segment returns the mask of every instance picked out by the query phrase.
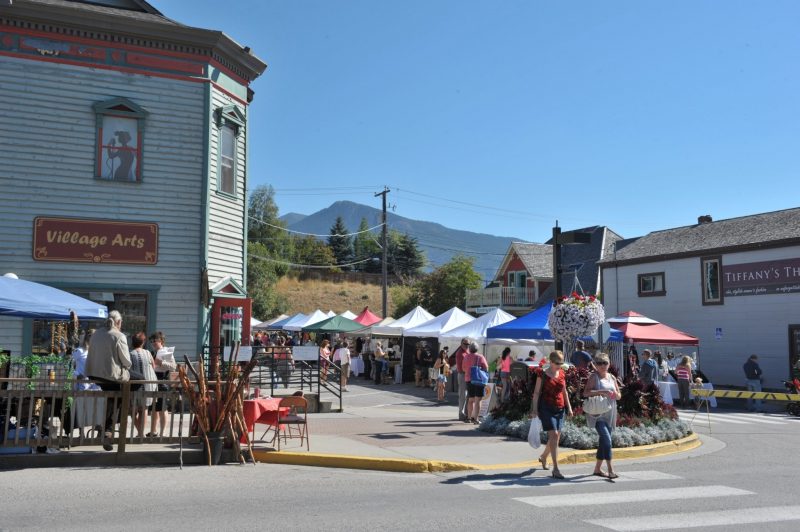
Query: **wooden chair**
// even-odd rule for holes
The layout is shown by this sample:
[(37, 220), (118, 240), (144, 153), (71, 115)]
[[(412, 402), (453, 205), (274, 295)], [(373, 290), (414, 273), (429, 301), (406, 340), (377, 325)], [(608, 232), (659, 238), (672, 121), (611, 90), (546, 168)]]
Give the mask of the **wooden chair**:
[[(291, 396), (281, 399), (279, 406), (279, 410), (288, 408), (288, 412), (284, 414), (279, 414), (278, 425), (278, 430), (283, 431), (284, 443), (289, 439), (294, 437), (289, 427), (294, 426), (299, 429), (298, 434), (301, 440), (301, 447), (305, 438), (307, 449), (310, 451), (307, 417), (308, 403), (304, 396)], [(277, 438), (277, 447), (280, 451), (280, 436), (278, 433)]]

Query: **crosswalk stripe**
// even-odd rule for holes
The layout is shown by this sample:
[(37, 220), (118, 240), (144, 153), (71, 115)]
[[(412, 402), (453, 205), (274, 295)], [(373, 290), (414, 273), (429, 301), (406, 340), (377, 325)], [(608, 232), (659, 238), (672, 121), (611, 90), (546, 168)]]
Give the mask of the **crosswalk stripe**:
[[(750, 423), (745, 421), (724, 417), (720, 414), (712, 414), (698, 413), (694, 418), (694, 422), (698, 422), (707, 421), (709, 418), (712, 422), (719, 423), (723, 423), (738, 424), (745, 425)], [(687, 420), (693, 419), (691, 417), (682, 417), (682, 419)]]
[(542, 508), (555, 507), (597, 505), (654, 501), (689, 499), (750, 495), (754, 492), (719, 485), (706, 486), (622, 491), (594, 492), (588, 497), (580, 497), (566, 498), (562, 496), (540, 496), (516, 498), (514, 500)]
[(762, 423), (766, 424), (781, 425), (785, 424), (785, 422), (772, 419), (766, 419), (759, 414), (724, 414), (727, 416), (737, 420), (746, 420), (749, 422)]
[(588, 520), (584, 522), (617, 531), (638, 531), (676, 529), (746, 524), (769, 523), (800, 520), (800, 506), (774, 506), (776, 507), (747, 508), (690, 513), (677, 513), (631, 517), (596, 519)]
[[(593, 483), (607, 483), (607, 480), (593, 476), (588, 472), (581, 475), (568, 476), (569, 482), (552, 479), (550, 476), (533, 476), (502, 478), (490, 480), (472, 481), (465, 481), (463, 484), (477, 490), (489, 490), (540, 487), (552, 487)], [(648, 481), (657, 481), (681, 479), (681, 477), (658, 471), (632, 471), (621, 473), (615, 482)]]

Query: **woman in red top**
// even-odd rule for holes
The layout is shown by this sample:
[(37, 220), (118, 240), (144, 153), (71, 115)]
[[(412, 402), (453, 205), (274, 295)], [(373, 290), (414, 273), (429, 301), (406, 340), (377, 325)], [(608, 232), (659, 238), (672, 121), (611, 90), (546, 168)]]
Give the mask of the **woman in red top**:
[(563, 479), (563, 475), (559, 471), (557, 458), (559, 439), (565, 411), (570, 418), (573, 414), (566, 387), (565, 376), (561, 366), (565, 360), (562, 351), (552, 351), (549, 356), (550, 364), (537, 380), (532, 400), (531, 416), (538, 416), (541, 421), (543, 430), (547, 430), (548, 438), (544, 451), (539, 459), (543, 469), (547, 469), (547, 456), (550, 455), (553, 465), (552, 478)]
[(505, 402), (510, 396), (510, 368), (512, 360), (510, 353), (512, 352), (509, 346), (503, 349), (501, 357), (498, 364), (502, 388), (501, 402)]

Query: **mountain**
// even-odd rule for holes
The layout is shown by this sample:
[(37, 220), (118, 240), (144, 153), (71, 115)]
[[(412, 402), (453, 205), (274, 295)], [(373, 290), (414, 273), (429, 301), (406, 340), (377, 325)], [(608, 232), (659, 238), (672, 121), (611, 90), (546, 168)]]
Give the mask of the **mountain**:
[(307, 217), (307, 215), (292, 212), (284, 215), (279, 218), (289, 226), (296, 223), (301, 221)]
[[(475, 258), (475, 268), (487, 282), (494, 276), (511, 243), (520, 239), (452, 229), (437, 223), (410, 219), (388, 212), (387, 221), (389, 228), (416, 238), (420, 247), (425, 253), (431, 268), (437, 267), (449, 261), (453, 257), (460, 254)], [(349, 201), (337, 201), (328, 207), (304, 217), (295, 213), (289, 213), (280, 218), (286, 222), (289, 229), (300, 232), (327, 235), (334, 224), (337, 217), (341, 216), (350, 233), (357, 231), (362, 218), (366, 218), (368, 225), (372, 227), (380, 224), (382, 210)], [(381, 234), (378, 229), (375, 234)]]

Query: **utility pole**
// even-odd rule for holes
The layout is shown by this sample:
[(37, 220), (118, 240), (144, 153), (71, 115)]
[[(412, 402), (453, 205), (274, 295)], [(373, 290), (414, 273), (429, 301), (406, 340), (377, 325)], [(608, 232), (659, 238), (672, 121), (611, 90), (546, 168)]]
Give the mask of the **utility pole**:
[(384, 185), (384, 191), (377, 193), (373, 197), (382, 196), (382, 314), (384, 318), (388, 317), (388, 300), (387, 296), (388, 280), (388, 267), (387, 263), (388, 251), (387, 209), (387, 194), (391, 191)]

